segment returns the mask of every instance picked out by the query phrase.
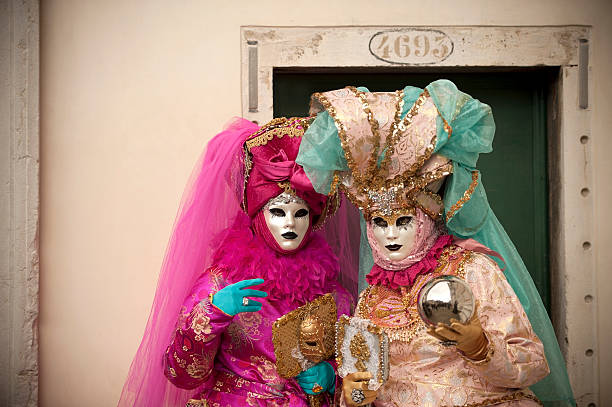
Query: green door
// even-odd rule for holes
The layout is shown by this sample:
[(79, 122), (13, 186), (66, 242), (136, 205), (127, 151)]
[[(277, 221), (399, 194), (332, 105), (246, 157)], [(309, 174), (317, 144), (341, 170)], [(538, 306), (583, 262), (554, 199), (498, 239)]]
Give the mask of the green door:
[(549, 222), (548, 216), (546, 116), (546, 96), (551, 77), (554, 73), (549, 70), (523, 72), (471, 73), (405, 73), (391, 72), (367, 73), (327, 72), (319, 73), (280, 71), (274, 72), (274, 117), (308, 115), (309, 98), (312, 93), (341, 88), (350, 85), (367, 87), (371, 91), (392, 91), (410, 85), (422, 88), (432, 81), (443, 78), (453, 81), (459, 89), (488, 104), (492, 107), (497, 129), (493, 145), (494, 152), (480, 156), (478, 166), (491, 206), (512, 239), (532, 276), (546, 307), (550, 311), (548, 228)]

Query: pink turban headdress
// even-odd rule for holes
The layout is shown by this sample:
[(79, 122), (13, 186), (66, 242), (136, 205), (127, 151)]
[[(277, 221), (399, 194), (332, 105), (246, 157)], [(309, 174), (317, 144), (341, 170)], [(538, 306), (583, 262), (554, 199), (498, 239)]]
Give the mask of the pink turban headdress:
[(254, 231), (263, 238), (275, 250), (282, 253), (289, 253), (280, 247), (267, 227), (262, 209), (267, 202), (285, 192), (302, 200), (309, 206), (311, 225), (298, 250), (307, 244), (313, 227), (317, 228), (323, 224), (328, 216), (337, 208), (338, 203), (337, 196), (333, 195), (329, 197), (316, 192), (311, 182), (306, 175), (302, 167), (295, 162), (299, 149), (301, 138), (313, 118), (275, 118), (249, 137), (244, 144), (245, 154), (245, 179), (243, 208), (252, 220)]

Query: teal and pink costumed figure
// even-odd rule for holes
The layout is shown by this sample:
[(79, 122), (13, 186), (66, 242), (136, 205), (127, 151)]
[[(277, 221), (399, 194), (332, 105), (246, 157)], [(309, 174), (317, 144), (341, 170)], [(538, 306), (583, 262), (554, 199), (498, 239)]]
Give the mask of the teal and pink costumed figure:
[[(548, 406), (575, 406), (562, 356), (548, 316), (533, 282), (513, 244), (489, 206), (480, 173), (476, 166), (479, 154), (491, 152), (495, 125), (490, 107), (462, 92), (449, 80), (437, 80), (423, 89), (409, 86), (395, 92), (370, 92), (364, 88), (349, 87), (313, 95), (310, 114), (318, 114), (303, 136), (297, 161), (304, 169), (318, 192), (334, 194), (336, 189), (341, 190), (361, 212), (360, 296), (355, 315), (385, 332), (389, 338), (389, 379), (377, 388), (364, 385), (370, 372), (353, 372), (344, 376), (341, 405), (359, 406), (371, 403), (377, 407), (432, 406), (535, 406), (541, 402)], [(437, 276), (463, 279), (475, 297), (476, 309), (474, 317), (464, 323), (456, 321), (431, 327), (425, 324), (417, 311), (420, 289)]]

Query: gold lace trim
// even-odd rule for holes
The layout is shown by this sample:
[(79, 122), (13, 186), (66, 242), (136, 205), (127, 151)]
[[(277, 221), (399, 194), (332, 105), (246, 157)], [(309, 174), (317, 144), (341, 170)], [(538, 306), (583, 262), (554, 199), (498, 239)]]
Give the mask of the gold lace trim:
[(207, 407), (209, 406), (208, 402), (204, 399), (192, 399), (188, 400), (185, 406), (186, 407)]
[(307, 129), (312, 118), (297, 118), (293, 117), (288, 119), (283, 117), (284, 118), (276, 118), (265, 125), (250, 138), (246, 140), (245, 145), (248, 151), (255, 147), (265, 145), (275, 137), (281, 138), (285, 136), (294, 137), (301, 137)]
[(277, 182), (278, 187), (284, 190), (285, 193), (291, 195), (295, 197), (297, 197), (297, 193), (296, 191), (291, 185), (289, 181), (284, 181), (280, 182)]
[(474, 170), (476, 171), (472, 171), (472, 181), (468, 188), (464, 193), (463, 197), (453, 204), (449, 210), (446, 215), (446, 222), (447, 224), (455, 214), (471, 197), (478, 183), (478, 171)]

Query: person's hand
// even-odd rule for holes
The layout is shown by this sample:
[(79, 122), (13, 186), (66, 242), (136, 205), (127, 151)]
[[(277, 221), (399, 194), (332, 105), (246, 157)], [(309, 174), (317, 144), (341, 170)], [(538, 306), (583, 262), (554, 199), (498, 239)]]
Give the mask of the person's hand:
[(323, 361), (302, 372), (298, 375), (296, 377), (297, 382), (302, 388), (304, 392), (311, 395), (315, 395), (327, 391), (334, 392), (335, 380), (335, 372), (332, 366), (327, 362)]
[(265, 281), (259, 277), (258, 279), (243, 280), (225, 287), (214, 294), (212, 300), (213, 305), (225, 313), (231, 316), (244, 312), (254, 312), (259, 311), (262, 307), (262, 302), (251, 300), (247, 297), (256, 297), (263, 298), (268, 295), (266, 292), (247, 288), (252, 286), (261, 284)]
[(377, 392), (368, 389), (368, 382), (372, 376), (370, 372), (356, 372), (350, 374), (343, 378), (342, 390), (344, 399), (347, 406), (362, 406), (373, 402), (377, 396)]
[(428, 332), (431, 335), (442, 341), (451, 341), (456, 342), (456, 347), (467, 357), (475, 361), (479, 361), (485, 359), (488, 351), (488, 340), (485, 334), (478, 317), (475, 315), (470, 322), (464, 324), (454, 319), (450, 319), (451, 325), (440, 323), (434, 328), (430, 328)]

